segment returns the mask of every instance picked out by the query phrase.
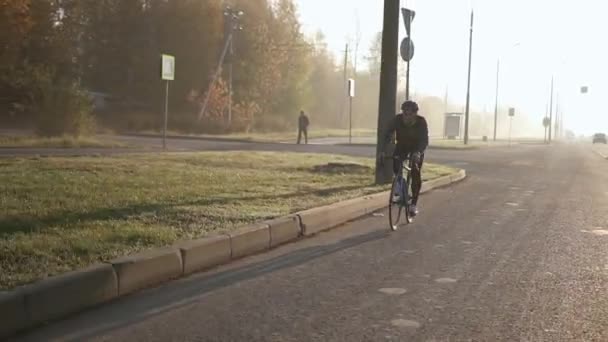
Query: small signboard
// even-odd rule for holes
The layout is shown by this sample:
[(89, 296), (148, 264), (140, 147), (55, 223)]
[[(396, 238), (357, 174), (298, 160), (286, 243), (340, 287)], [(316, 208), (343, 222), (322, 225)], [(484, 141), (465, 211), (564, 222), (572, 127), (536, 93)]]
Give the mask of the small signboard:
[(162, 54), (161, 57), (161, 78), (162, 80), (173, 81), (175, 78), (175, 57), (170, 55)]
[(507, 114), (511, 117), (514, 117), (515, 115), (515, 108), (509, 108), (509, 114)]
[(349, 97), (354, 98), (355, 96), (355, 80), (353, 79), (349, 79), (348, 81), (348, 85)]
[(581, 89), (581, 93), (584, 94), (588, 93), (588, 86), (582, 86)]

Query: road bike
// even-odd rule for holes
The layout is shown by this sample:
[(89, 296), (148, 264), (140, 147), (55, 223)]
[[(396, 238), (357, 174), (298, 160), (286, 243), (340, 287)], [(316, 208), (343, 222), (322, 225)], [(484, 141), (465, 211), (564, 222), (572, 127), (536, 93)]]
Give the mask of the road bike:
[(402, 215), (405, 223), (413, 223), (413, 217), (410, 211), (412, 198), (411, 181), (412, 160), (409, 154), (404, 160), (394, 157), (394, 163), (401, 163), (400, 170), (395, 176), (392, 185), (389, 198), (389, 222), (391, 230), (395, 232), (398, 228)]

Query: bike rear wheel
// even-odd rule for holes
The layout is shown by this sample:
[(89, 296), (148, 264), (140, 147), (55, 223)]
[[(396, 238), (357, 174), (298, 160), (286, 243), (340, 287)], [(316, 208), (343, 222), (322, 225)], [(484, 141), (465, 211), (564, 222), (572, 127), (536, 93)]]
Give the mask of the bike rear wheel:
[[(398, 229), (400, 220), (404, 211), (403, 201), (403, 197), (402, 184), (403, 180), (401, 176), (399, 176), (394, 178), (390, 193), (389, 200), (389, 224), (392, 231), (396, 231)], [(400, 199), (397, 201), (393, 200), (397, 197)]]

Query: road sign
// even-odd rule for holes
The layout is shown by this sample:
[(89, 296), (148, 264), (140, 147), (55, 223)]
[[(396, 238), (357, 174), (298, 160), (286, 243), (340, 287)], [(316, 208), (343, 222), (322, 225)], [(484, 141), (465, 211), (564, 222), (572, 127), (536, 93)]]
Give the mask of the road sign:
[(507, 114), (511, 117), (515, 116), (515, 108), (509, 108), (509, 114)]
[(416, 12), (412, 10), (406, 8), (402, 8), (401, 10), (403, 15), (404, 23), (406, 31), (408, 37), (410, 36), (411, 28), (411, 24), (415, 17)]
[(550, 118), (546, 117), (543, 120), (543, 126), (545, 127), (549, 127), (551, 123), (551, 122)]
[(173, 81), (175, 78), (175, 57), (170, 55), (162, 54), (161, 57), (161, 78), (162, 80)]
[(581, 93), (584, 94), (588, 93), (588, 87), (586, 86), (582, 86), (581, 89)]
[(415, 48), (414, 47), (413, 41), (408, 37), (407, 37), (402, 40), (400, 47), (400, 52), (402, 59), (406, 62), (411, 61), (414, 55)]
[(349, 97), (354, 98), (355, 96), (355, 80), (353, 79), (349, 79), (348, 81), (348, 85)]

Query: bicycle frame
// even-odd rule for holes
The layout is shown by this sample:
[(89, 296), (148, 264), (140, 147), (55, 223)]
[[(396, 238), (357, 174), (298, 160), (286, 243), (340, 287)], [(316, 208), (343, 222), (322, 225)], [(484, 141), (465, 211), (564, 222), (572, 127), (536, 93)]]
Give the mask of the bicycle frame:
[[(410, 173), (412, 169), (410, 156), (409, 155), (401, 161), (402, 165), (401, 165), (399, 173), (395, 176), (399, 178), (400, 190), (399, 188), (400, 194), (400, 198), (402, 203), (400, 203), (402, 206), (407, 207), (409, 200), (410, 200), (407, 187), (409, 186), (408, 178), (410, 177)], [(394, 157), (394, 162), (400, 162), (400, 158)], [(406, 170), (405, 176), (404, 175), (404, 170)]]

